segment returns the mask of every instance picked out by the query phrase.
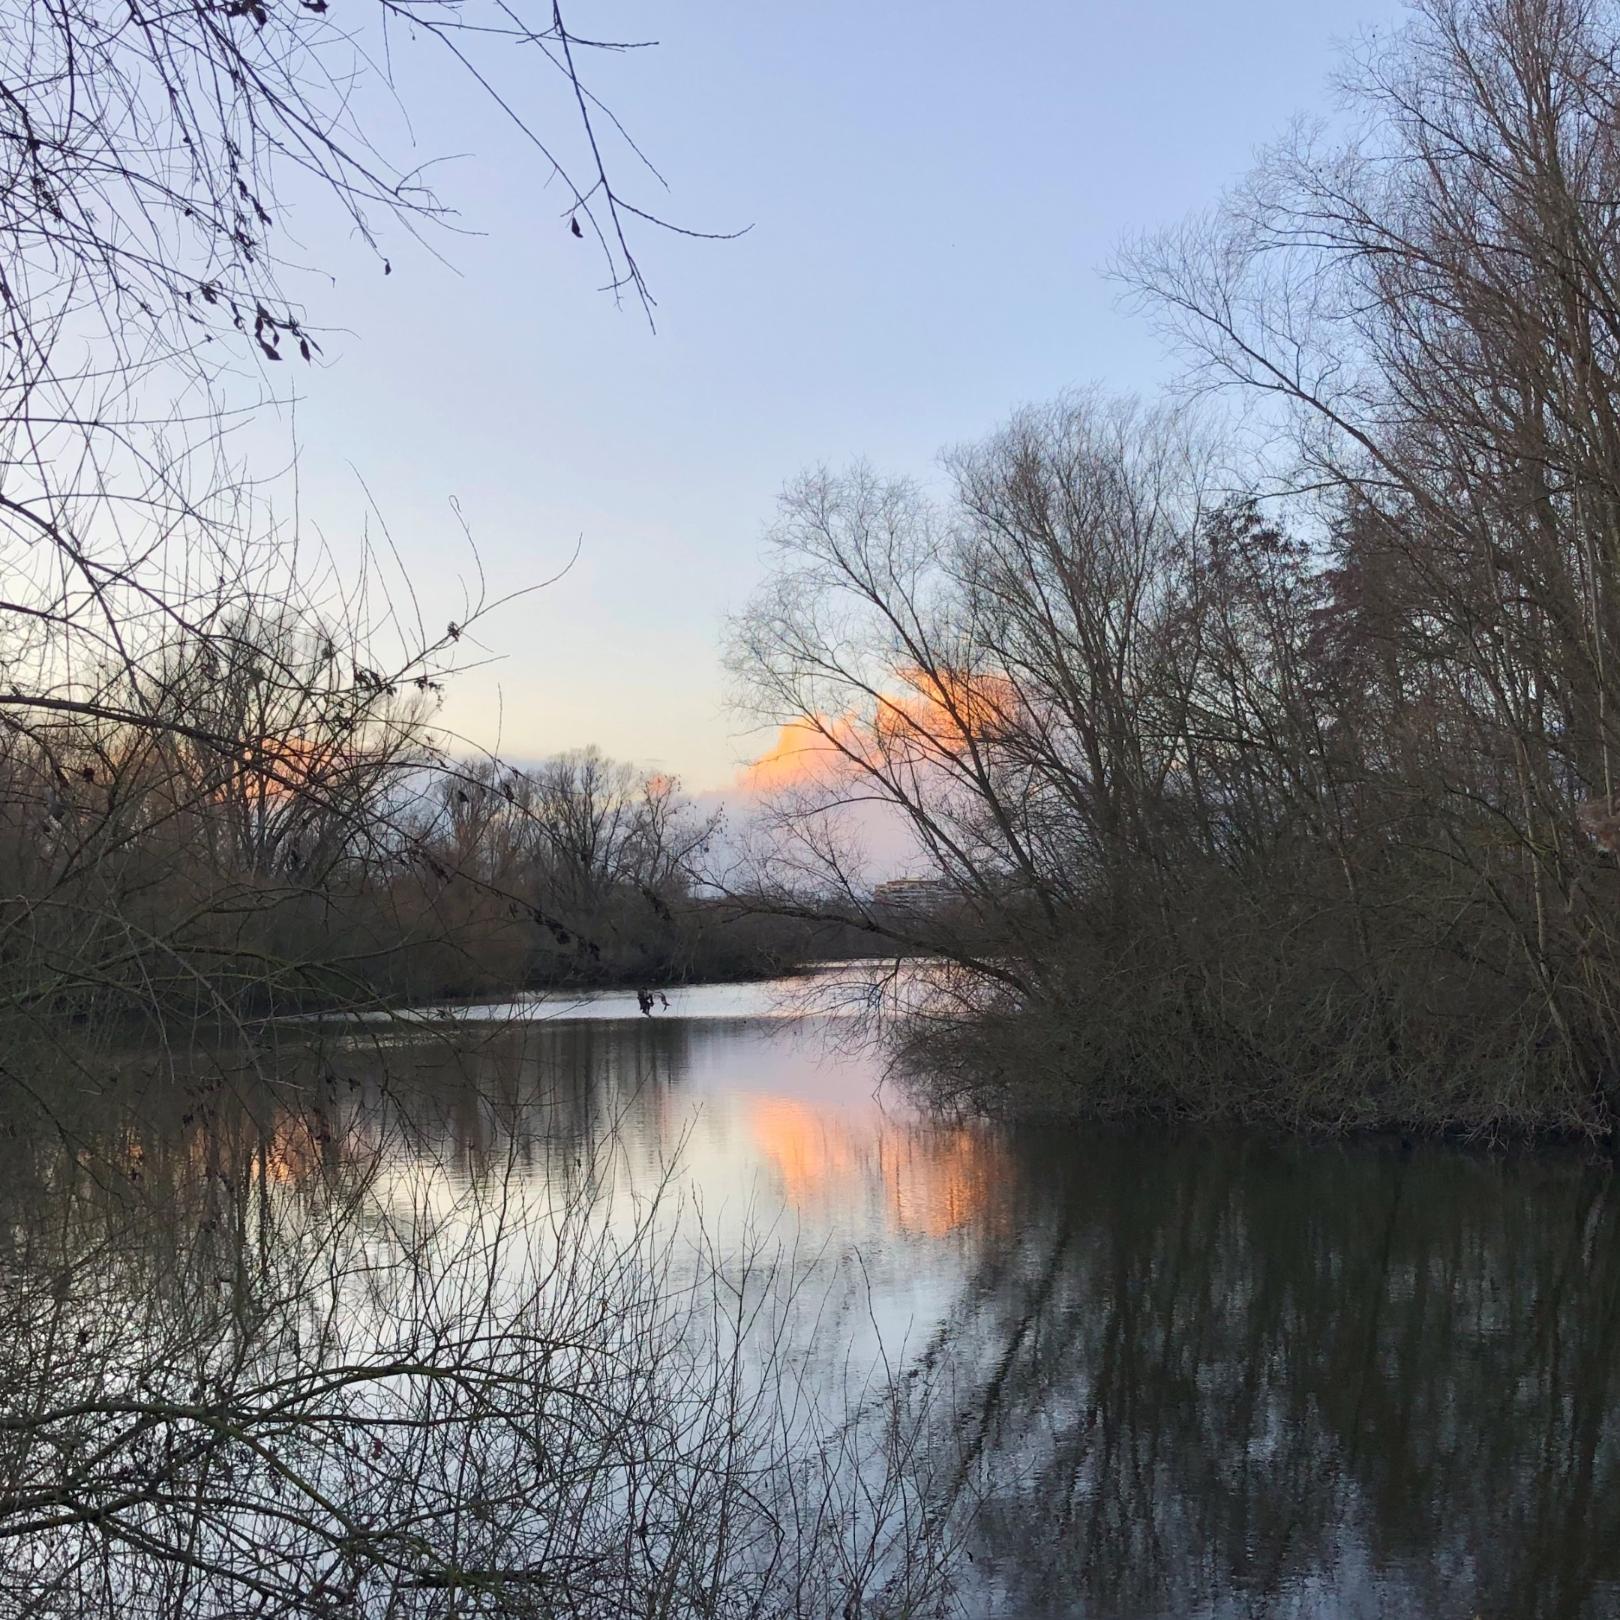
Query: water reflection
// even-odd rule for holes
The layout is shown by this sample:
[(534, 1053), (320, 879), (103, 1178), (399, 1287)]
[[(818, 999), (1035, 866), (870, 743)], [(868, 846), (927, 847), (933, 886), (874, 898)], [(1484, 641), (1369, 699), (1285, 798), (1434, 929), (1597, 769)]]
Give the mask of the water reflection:
[(1067, 1612), (1062, 1600), (1084, 1596), (1087, 1614), (1609, 1615), (1620, 1598), (1620, 1439), (1615, 1384), (1620, 1277), (1616, 1200), (1607, 1173), (1545, 1164), (1503, 1165), (1440, 1152), (1419, 1155), (1123, 1141), (1064, 1151), (1037, 1140), (1018, 1144), (1019, 1178), (1008, 1189), (1020, 1242), (978, 1255), (936, 1339), (970, 1378), (953, 1411), (965, 1488), (976, 1491), (981, 1552), (992, 1585), (1013, 1613)]
[[(213, 1187), (192, 1217), (220, 1221), (210, 1268), (249, 1240), (248, 1201), (219, 1191), (252, 1183), (317, 1203), (321, 1186), (358, 1174), (468, 1186), (515, 1170), (536, 1194), (592, 1176), (626, 1209), (672, 1175), (713, 1232), (759, 1231), (822, 1268), (829, 1305), (783, 1331), (803, 1336), (782, 1347), (802, 1378), (831, 1384), (880, 1345), (918, 1397), (935, 1514), (954, 1518), (974, 1555), (959, 1567), (958, 1612), (1023, 1617), (1442, 1615), (1582, 1619), (1620, 1611), (1620, 1206), (1608, 1168), (1565, 1160), (992, 1128), (931, 1121), (882, 1088), (874, 1059), (826, 1043), (823, 1031), (738, 1017), (735, 1001), (723, 1017), (557, 1021), (487, 1036), (279, 1053), (283, 1084), (130, 1110), (104, 1132), (119, 1199)], [(60, 1146), (8, 1143), (7, 1275), (41, 1260), (38, 1216), (62, 1206)], [(193, 1251), (155, 1222), (149, 1233), (182, 1266)]]

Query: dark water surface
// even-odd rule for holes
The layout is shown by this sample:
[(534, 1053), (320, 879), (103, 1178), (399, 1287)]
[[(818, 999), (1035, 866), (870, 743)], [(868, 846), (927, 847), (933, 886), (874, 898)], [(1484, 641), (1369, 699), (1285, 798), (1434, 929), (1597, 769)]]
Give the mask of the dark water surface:
[[(378, 1065), (389, 1067), (418, 1127), (389, 1152), (424, 1155), (453, 1183), (505, 1163), (536, 1188), (590, 1166), (627, 1220), (663, 1185), (667, 1220), (698, 1222), (720, 1248), (763, 1254), (815, 1302), (792, 1319), (789, 1360), (808, 1383), (831, 1388), (877, 1363), (919, 1391), (938, 1512), (956, 1515), (965, 1538), (954, 1612), (1015, 1617), (1325, 1616), (1590, 1617), (1620, 1615), (1620, 1198), (1608, 1169), (1570, 1157), (1514, 1157), (1060, 1129), (1015, 1130), (931, 1121), (880, 1084), (877, 1059), (840, 1041), (843, 1020), (773, 1017), (770, 987), (686, 991), (652, 1018), (637, 1017), (633, 997), (601, 997), (513, 1032), (493, 1033), (475, 1059), (449, 1063), (436, 1043), (398, 1042), (382, 1056), (357, 1044), (326, 1082), (358, 1130)], [(272, 1151), (289, 1182), (356, 1144), (308, 1123), (287, 1127)]]
[[(723, 1232), (763, 1231), (840, 1278), (802, 1358), (830, 1371), (881, 1341), (897, 1368), (923, 1367), (935, 1386), (932, 1438), (958, 1469), (973, 1558), (962, 1600), (968, 1610), (1013, 1616), (1377, 1615), (1604, 1616), (1620, 1614), (1620, 1198), (1607, 1168), (1561, 1159), (1045, 1129), (1018, 1131), (931, 1122), (881, 1086), (875, 1058), (839, 1047), (837, 1021), (748, 1020), (736, 1014), (770, 1004), (765, 989), (686, 991), (670, 1013), (640, 1020), (628, 998), (608, 998), (530, 1036), (523, 1067), (539, 1088), (565, 1081), (579, 1132), (617, 1128), (634, 1182), (670, 1164)], [(469, 1117), (460, 1140), (469, 1155), (493, 1145)]]

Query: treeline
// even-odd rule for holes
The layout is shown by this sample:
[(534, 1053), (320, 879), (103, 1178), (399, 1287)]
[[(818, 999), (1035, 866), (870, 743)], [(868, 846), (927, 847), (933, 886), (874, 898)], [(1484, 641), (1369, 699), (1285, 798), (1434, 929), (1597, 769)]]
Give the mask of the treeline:
[(772, 582), (735, 630), (732, 663), (757, 711), (803, 730), (815, 768), (777, 815), (783, 905), (860, 901), (842, 805), (859, 796), (901, 818), (951, 899), (889, 931), (940, 952), (919, 1030), (940, 1089), (982, 1105), (1280, 1119), (1313, 1125), (1614, 1132), (1620, 1098), (1620, 190), (1620, 10), (1597, 0), (1424, 0), (1407, 29), (1369, 45), (1350, 66), (1351, 137), (1291, 137), (1212, 215), (1124, 254), (1118, 271), (1188, 354), (1203, 405), (1138, 406), (1084, 394), (1021, 413), (992, 438), (950, 453), (942, 499), (864, 470), (806, 477), (786, 493)]
[(698, 891), (694, 874), (719, 825), (682, 795), (677, 783), (583, 751), (523, 769), (457, 760), (439, 744), (431, 727), (436, 678), (413, 671), (387, 676), (359, 665), (337, 635), (284, 601), (231, 612), (118, 669), (96, 690), (66, 681), (0, 730), (0, 1009), (53, 1041), (68, 1022), (141, 1016), (173, 1034), (186, 1020), (222, 1023), (279, 1012), (517, 991), (554, 985), (651, 984), (786, 971), (819, 945), (810, 925), (756, 917)]
[(745, 894), (721, 896), (702, 879), (723, 821), (721, 812), (702, 813), (671, 776), (646, 772), (590, 749), (562, 754), (527, 770), (487, 763), (440, 773), (411, 818), (407, 852), (383, 877), (382, 931), (400, 937), (397, 966), (382, 988), (393, 1000), (486, 993), (492, 989), (616, 985), (646, 986), (791, 973), (819, 954), (848, 954), (848, 931), (836, 922), (773, 916)]
[[(249, 1011), (633, 974), (679, 974), (772, 955), (782, 930), (723, 930), (656, 858), (636, 856), (581, 901), (552, 840), (505, 858), (512, 893), (494, 894), (484, 854), (466, 871), (463, 802), (443, 786), (470, 773), (432, 721), (437, 690), (464, 658), (483, 658), (476, 627), (492, 608), (469, 531), (452, 523), (460, 567), (446, 561), (428, 614), (375, 510), (331, 549), (298, 488), (294, 395), (332, 385), (331, 243), (358, 248), (346, 276), (409, 274), (405, 243), (433, 233), (450, 208), (427, 184), (405, 105), (391, 95), (371, 107), (362, 91), (379, 55), (323, 4), (191, 6), (158, 22), (91, 0), (47, 13), (16, 5), (0, 13), (0, 512), (0, 1009), (10, 1040), (29, 1022), (53, 1050), (66, 1025), (139, 1012), (174, 1037), (190, 1016), (231, 1022)], [(430, 0), (431, 23), (413, 40), (545, 143), (545, 169), (573, 198), (549, 243), (558, 255), (597, 251), (614, 294), (652, 308), (640, 261), (643, 233), (679, 228), (635, 206), (618, 176), (622, 130), (578, 70), (617, 46), (572, 35), (555, 7), (541, 27)], [(282, 231), (296, 192), (297, 246)]]

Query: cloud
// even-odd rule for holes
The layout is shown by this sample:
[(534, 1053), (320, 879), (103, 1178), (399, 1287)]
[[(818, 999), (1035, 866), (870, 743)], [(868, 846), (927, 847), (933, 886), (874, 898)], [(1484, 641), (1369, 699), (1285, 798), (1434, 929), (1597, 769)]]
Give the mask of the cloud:
[(795, 720), (781, 726), (771, 747), (739, 771), (736, 786), (746, 793), (761, 795), (786, 788), (810, 785), (831, 785), (848, 780), (857, 768), (849, 753), (863, 758), (863, 740), (857, 719), (851, 714), (833, 718), (817, 716)]
[(702, 797), (725, 808), (732, 837), (745, 841), (748, 825), (762, 808), (797, 796), (810, 805), (822, 804), (862, 851), (868, 880), (913, 873), (920, 851), (906, 811), (885, 799), (885, 790), (867, 771), (900, 768), (898, 775), (912, 787), (965, 750), (970, 739), (983, 742), (1008, 733), (1025, 711), (1014, 682), (999, 673), (904, 666), (894, 670), (888, 690), (872, 698), (863, 711), (804, 714), (780, 726), (770, 747), (740, 769), (731, 787)]
[(894, 672), (894, 686), (872, 700), (866, 712), (849, 709), (838, 715), (809, 714), (782, 725), (771, 747), (740, 771), (737, 786), (754, 793), (804, 786), (842, 786), (861, 774), (864, 766), (937, 762), (964, 752), (970, 739), (984, 741), (1008, 733), (1024, 710), (1014, 682), (999, 673), (902, 666)]

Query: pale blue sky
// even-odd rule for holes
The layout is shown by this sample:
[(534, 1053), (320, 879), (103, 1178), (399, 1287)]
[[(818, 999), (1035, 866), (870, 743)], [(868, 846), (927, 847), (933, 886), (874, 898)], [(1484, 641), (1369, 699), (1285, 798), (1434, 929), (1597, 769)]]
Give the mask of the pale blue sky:
[(1149, 390), (1167, 367), (1145, 325), (1122, 310), (1100, 271), (1121, 236), (1208, 206), (1294, 114), (1327, 107), (1336, 41), (1399, 17), (1393, 0), (1173, 0), (900, 4), (574, 4), (573, 29), (660, 39), (658, 50), (589, 65), (593, 81), (670, 179), (669, 212), (692, 227), (754, 227), (731, 244), (643, 236), (642, 261), (659, 301), (658, 332), (596, 291), (602, 264), (569, 235), (527, 154), (465, 87), (438, 70), (406, 79), (420, 155), (467, 154), (438, 172), (439, 189), (483, 235), (440, 241), (451, 270), (396, 237), (386, 280), (356, 255), (318, 306), (343, 332), (327, 342), (332, 368), (300, 377), (301, 499), (336, 544), (361, 521), (363, 473), (434, 621), (456, 611), (466, 557), (449, 505), (459, 502), (496, 592), (554, 572), (583, 537), (580, 560), (565, 580), (490, 621), (484, 639), (502, 661), (458, 684), (446, 714), (476, 740), (526, 758), (590, 742), (708, 788), (728, 783), (740, 758), (759, 747), (724, 710), (717, 641), (724, 612), (740, 606), (759, 576), (761, 535), (781, 483), (804, 465), (865, 455), (888, 470), (927, 474), (940, 446), (985, 431), (1016, 405), (1085, 382)]

